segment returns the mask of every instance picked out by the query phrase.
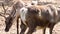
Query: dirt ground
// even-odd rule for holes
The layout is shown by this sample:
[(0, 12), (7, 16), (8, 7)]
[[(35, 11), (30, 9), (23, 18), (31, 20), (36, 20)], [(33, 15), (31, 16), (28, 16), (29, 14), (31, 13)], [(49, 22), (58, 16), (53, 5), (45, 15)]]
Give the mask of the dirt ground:
[[(0, 16), (0, 34), (17, 34), (16, 23), (15, 21), (12, 26), (9, 31), (10, 32), (6, 32), (4, 31), (5, 27), (5, 22), (3, 21), (5, 21), (3, 17)], [(55, 25), (53, 30), (53, 34), (60, 34), (60, 23), (59, 23)], [(35, 32), (32, 33), (34, 34), (42, 34), (43, 33), (43, 29), (39, 29)], [(49, 29), (47, 28), (46, 30), (46, 34), (49, 34), (49, 31), (48, 33)]]
[[(17, 34), (16, 22), (14, 22), (12, 26), (9, 31), (10, 32), (5, 32), (5, 28), (6, 24), (5, 26), (5, 21), (4, 17), (0, 16), (0, 34)], [(60, 34), (60, 23), (59, 23), (55, 25), (53, 30), (53, 34)], [(43, 29), (39, 29), (35, 32), (32, 33), (34, 34), (43, 34)], [(60, 1), (58, 0), (59, 1), (56, 0), (57, 4), (58, 7), (60, 5)], [(46, 34), (49, 34), (49, 30), (50, 29), (46, 28)], [(0, 12), (3, 11), (1, 7), (0, 8)], [(19, 27), (19, 33), (21, 30)], [(18, 26), (20, 27), (20, 25)], [(59, 3), (58, 4), (58, 2), (59, 2)], [(19, 24), (20, 24), (20, 23), (19, 22)]]
[[(16, 23), (15, 21), (12, 26), (9, 31), (10, 32), (6, 32), (4, 31), (5, 29), (5, 21), (4, 23), (5, 19), (4, 18), (0, 16), (0, 34), (17, 34)], [(60, 34), (60, 23), (59, 23), (55, 25), (53, 30), (53, 34)], [(39, 29), (35, 32), (32, 33), (34, 34), (43, 34), (43, 29)], [(46, 34), (49, 34), (49, 29), (47, 27), (46, 32)], [(20, 23), (19, 22), (19, 24), (20, 24)], [(20, 29), (19, 30), (20, 32)]]

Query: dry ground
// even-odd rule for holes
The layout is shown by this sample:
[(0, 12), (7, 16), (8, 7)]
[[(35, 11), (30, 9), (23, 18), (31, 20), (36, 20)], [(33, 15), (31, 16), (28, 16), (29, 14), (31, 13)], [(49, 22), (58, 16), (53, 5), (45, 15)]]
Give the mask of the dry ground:
[[(5, 27), (5, 21), (4, 23), (5, 19), (1, 16), (0, 17), (0, 34), (17, 34), (16, 23), (15, 21), (12, 26), (9, 31), (10, 32), (6, 32), (4, 31)], [(60, 23), (59, 23), (55, 25), (53, 30), (53, 34), (60, 34)], [(37, 31), (32, 34), (42, 34), (42, 29), (38, 29)], [(46, 30), (46, 34), (49, 34), (48, 29), (49, 31), (48, 27)], [(60, 2), (58, 1), (60, 0), (56, 1), (58, 4), (56, 5), (59, 6), (60, 4), (60, 3), (57, 2)], [(0, 12), (3, 11), (1, 7), (0, 8)], [(21, 31), (20, 28), (19, 31)], [(19, 22), (19, 24), (20, 24), (20, 23)]]
[[(4, 18), (0, 16), (0, 34), (17, 34), (16, 26), (16, 22), (14, 22), (12, 26), (9, 31), (10, 32), (6, 32), (4, 31), (5, 27), (5, 21), (4, 23), (5, 19)], [(60, 23), (56, 24), (53, 30), (53, 34), (60, 34)], [(42, 29), (38, 29), (37, 31), (32, 34), (42, 34)], [(48, 27), (46, 30), (46, 33), (48, 34), (49, 32), (48, 31)]]
[[(5, 27), (5, 21), (4, 23), (5, 19), (4, 18), (0, 16), (0, 34), (17, 34), (16, 26), (16, 22), (14, 22), (12, 26), (9, 31), (10, 32), (6, 32), (4, 31)], [(55, 25), (53, 30), (53, 34), (60, 34), (60, 23), (59, 23)], [(42, 33), (43, 29), (38, 29), (37, 31), (32, 34), (42, 34), (43, 32)], [(47, 27), (46, 32), (46, 34), (49, 34), (49, 31), (48, 33), (49, 29)]]

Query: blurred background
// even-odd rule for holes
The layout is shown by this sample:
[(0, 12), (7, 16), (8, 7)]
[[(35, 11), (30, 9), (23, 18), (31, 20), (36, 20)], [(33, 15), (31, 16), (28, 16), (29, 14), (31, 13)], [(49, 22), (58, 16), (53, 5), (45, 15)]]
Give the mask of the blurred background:
[[(12, 27), (10, 28), (9, 32), (6, 32), (4, 30), (6, 25), (5, 25), (5, 20), (4, 17), (0, 16), (0, 34), (17, 34), (17, 29), (16, 29), (16, 22), (13, 23)], [(7, 8), (10, 8), (14, 3), (16, 3), (18, 0), (0, 0), (0, 12), (2, 12), (3, 13), (4, 11), (2, 7), (2, 2), (3, 3), (6, 10)], [(51, 3), (52, 5), (55, 5), (56, 7), (60, 7), (60, 0), (21, 0), (24, 1), (24, 2), (27, 1), (26, 3), (28, 3), (29, 1), (39, 1), (39, 2), (42, 2), (42, 5), (43, 3)], [(53, 29), (53, 34), (60, 34), (60, 23), (56, 24), (54, 27), (54, 29)], [(33, 32), (33, 34), (42, 34), (42, 29), (39, 29), (36, 32)], [(48, 30), (49, 30), (47, 27), (46, 34), (49, 34)], [(19, 33), (21, 29), (19, 28)], [(10, 10), (10, 9), (9, 10)], [(20, 24), (20, 23), (19, 24)], [(20, 27), (20, 26), (19, 26)]]

